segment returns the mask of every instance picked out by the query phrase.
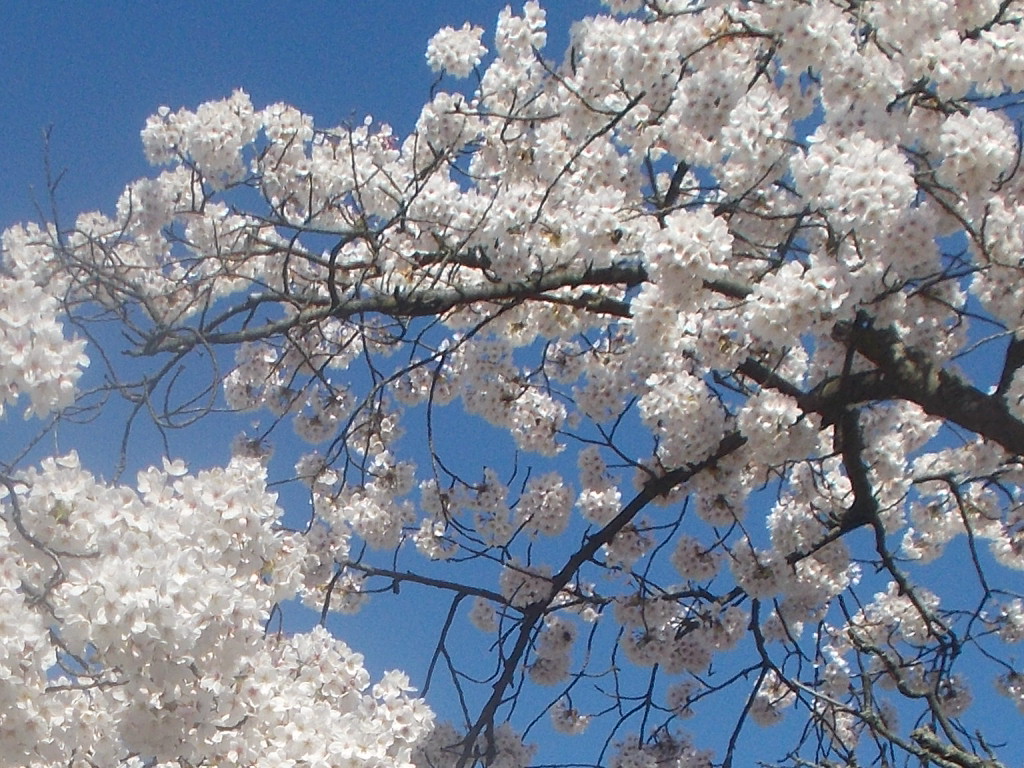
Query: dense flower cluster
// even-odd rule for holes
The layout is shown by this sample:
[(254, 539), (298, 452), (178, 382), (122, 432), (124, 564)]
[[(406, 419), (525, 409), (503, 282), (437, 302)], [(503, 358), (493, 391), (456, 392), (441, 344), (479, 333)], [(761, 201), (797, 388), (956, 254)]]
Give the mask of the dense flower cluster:
[(281, 511), (265, 488), (265, 469), (254, 459), (237, 459), (223, 469), (189, 475), (181, 461), (140, 472), (136, 489), (99, 484), (72, 453), (15, 477), (8, 487), (1, 530), (0, 602), (3, 606), (0, 700), (4, 701), (2, 764), (116, 763), (147, 755), (159, 762), (234, 762), (265, 766), (312, 759), (347, 765), (410, 764), (412, 746), (431, 728), (433, 715), (421, 701), (408, 697), (408, 680), (393, 672), (371, 689), (361, 657), (321, 628), (285, 639), (265, 636), (264, 625), (273, 606), (300, 590), (306, 550), (303, 540), (276, 527)]
[(468, 22), (459, 30), (448, 27), (442, 28), (428, 43), (426, 55), (428, 65), (435, 71), (444, 71), (457, 77), (466, 77), (474, 67), (480, 64), (481, 58), (486, 52), (486, 48), (481, 44), (480, 40), (484, 30), (480, 27), (473, 27)]
[(539, 636), (535, 646), (536, 657), (530, 668), (531, 680), (543, 685), (551, 685), (562, 681), (568, 674), (571, 663), (570, 654), (577, 635), (576, 627), (570, 620), (552, 616), (545, 622), (545, 626)]
[(519, 500), (516, 510), (517, 515), (526, 529), (547, 535), (558, 535), (564, 532), (568, 524), (573, 502), (571, 491), (564, 483), (558, 473), (550, 473), (542, 477), (531, 480)]
[(552, 724), (556, 731), (569, 734), (580, 734), (585, 732), (590, 722), (590, 716), (581, 713), (561, 698), (554, 706), (551, 711)]
[(75, 394), (75, 384), (89, 360), (84, 353), (85, 341), (78, 339), (67, 340), (55, 318), (57, 301), (28, 279), (0, 278), (0, 344), (3, 350), (3, 359), (0, 363), (0, 414), (5, 404), (14, 402), (24, 394), (32, 401), (26, 409), (26, 416), (34, 413), (43, 416), (72, 404)]
[(32, 263), (39, 250), (32, 246), (41, 233), (31, 228), (27, 230), (12, 229), (4, 233), (1, 244), (5, 252), (18, 253), (21, 258), (7, 263), (15, 274), (0, 276), (0, 343), (3, 351), (0, 363), (0, 415), (6, 405), (16, 402), (21, 396), (27, 396), (31, 402), (25, 411), (26, 417), (35, 414), (44, 416), (70, 405), (75, 397), (75, 386), (84, 368), (89, 364), (84, 340), (66, 338), (58, 318), (59, 304), (56, 296), (46, 290), (41, 276), (34, 271), (46, 267)]

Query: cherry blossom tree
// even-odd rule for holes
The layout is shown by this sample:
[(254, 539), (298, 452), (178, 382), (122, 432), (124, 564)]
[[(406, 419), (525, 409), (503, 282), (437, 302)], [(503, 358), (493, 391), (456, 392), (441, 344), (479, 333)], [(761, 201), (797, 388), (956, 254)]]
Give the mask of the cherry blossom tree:
[[(232, 444), (228, 465), (198, 470), (155, 452), (133, 483), (92, 464), (86, 447), (36, 463), (9, 455), (0, 476), (0, 765), (525, 766), (545, 762), (563, 739), (577, 764), (629, 768), (742, 764), (1002, 767), (1015, 759), (1013, 709), (1024, 711), (1024, 497), (1024, 173), (1020, 173), (1024, 3), (1009, 1), (606, 0), (610, 13), (578, 21), (564, 53), (546, 49), (545, 13), (535, 1), (500, 14), (493, 37), (470, 25), (440, 30), (425, 51), (440, 80), (407, 137), (376, 120), (327, 128), (285, 103), (256, 108), (244, 91), (194, 109), (160, 108), (141, 133), (155, 175), (130, 183), (110, 211), (6, 230), (0, 291), (0, 403), (43, 420), (42, 432), (120, 407), (125, 458), (151, 450), (132, 437), (141, 428)], [(360, 656), (325, 629), (332, 614), (403, 599), (431, 600), (441, 618), (425, 680), (390, 672), (373, 684)], [(323, 619), (312, 632), (290, 632), (285, 607), (300, 601)], [(247, 431), (212, 429), (226, 410), (261, 419)], [(306, 488), (299, 508), (286, 510), (276, 489)]]

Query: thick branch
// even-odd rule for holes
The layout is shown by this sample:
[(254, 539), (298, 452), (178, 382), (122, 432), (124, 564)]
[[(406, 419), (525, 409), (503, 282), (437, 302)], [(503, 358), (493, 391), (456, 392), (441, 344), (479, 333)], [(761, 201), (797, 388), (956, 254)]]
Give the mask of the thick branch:
[(859, 411), (849, 407), (841, 416), (835, 432), (837, 447), (843, 458), (843, 464), (853, 492), (853, 502), (843, 514), (838, 522), (840, 532), (848, 532), (878, 519), (878, 506), (863, 457), (866, 448), (859, 422)]
[[(288, 317), (235, 331), (213, 331), (229, 318), (237, 316), (237, 309), (230, 310), (201, 329), (172, 331), (146, 345), (145, 354), (183, 350), (196, 346), (201, 338), (206, 345), (234, 344), (273, 337), (293, 328), (312, 324), (332, 317), (341, 319), (375, 313), (397, 318), (425, 317), (442, 315), (455, 308), (477, 302), (503, 302), (545, 298), (548, 292), (585, 286), (612, 286), (633, 287), (647, 279), (642, 265), (625, 263), (600, 268), (584, 265), (561, 268), (513, 282), (486, 283), (437, 289), (415, 289), (403, 294), (400, 290), (358, 298), (342, 299), (336, 307), (329, 296), (282, 297), (281, 303), (298, 304), (302, 309)], [(600, 308), (600, 302), (590, 298), (587, 308)], [(256, 297), (249, 302), (267, 303), (265, 297)]]
[(1024, 340), (1015, 333), (1011, 338), (1005, 354), (1003, 369), (995, 393), (1000, 396), (1005, 396), (1013, 380), (1015, 374), (1024, 364)]
[(822, 416), (826, 423), (834, 423), (847, 406), (864, 402), (890, 399), (896, 394), (894, 388), (879, 371), (868, 371), (841, 377), (837, 376), (825, 379), (807, 393), (763, 363), (749, 357), (736, 369), (739, 373), (764, 386), (794, 398), (804, 413), (816, 413)]
[(896, 396), (918, 404), (929, 414), (946, 419), (999, 444), (1011, 454), (1024, 455), (1024, 424), (1010, 414), (1001, 397), (986, 395), (957, 376), (939, 367), (923, 351), (904, 345), (894, 330), (857, 326), (850, 323), (839, 323), (832, 334), (839, 341), (850, 344), (862, 355), (878, 367)]
[(994, 759), (987, 759), (971, 753), (952, 745), (943, 743), (938, 737), (933, 730), (927, 727), (919, 727), (911, 733), (911, 739), (930, 754), (937, 762), (941, 761), (945, 764), (950, 764), (964, 768), (1002, 768), (1002, 763)]

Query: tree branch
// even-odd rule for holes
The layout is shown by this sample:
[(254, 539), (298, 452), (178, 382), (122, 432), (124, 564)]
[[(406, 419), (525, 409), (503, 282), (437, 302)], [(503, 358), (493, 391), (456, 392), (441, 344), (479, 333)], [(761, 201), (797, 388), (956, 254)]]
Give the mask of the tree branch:
[[(441, 289), (414, 289), (409, 292), (380, 293), (366, 297), (341, 299), (337, 307), (329, 296), (295, 296), (279, 299), (280, 303), (304, 307), (300, 311), (282, 319), (234, 331), (212, 332), (230, 317), (238, 316), (238, 308), (232, 308), (200, 330), (184, 329), (166, 332), (162, 337), (148, 343), (142, 353), (179, 352), (196, 346), (200, 337), (208, 345), (236, 344), (279, 335), (294, 327), (312, 324), (331, 317), (341, 319), (375, 313), (400, 318), (440, 316), (457, 307), (477, 302), (501, 302), (553, 298), (544, 294), (562, 289), (586, 286), (615, 286), (632, 287), (646, 280), (646, 272), (640, 264), (621, 263), (607, 267), (595, 268), (590, 264), (555, 269), (520, 281), (449, 287)], [(596, 296), (576, 306), (600, 311), (603, 305)], [(267, 303), (264, 297), (252, 297), (248, 303)], [(621, 308), (615, 306), (613, 314), (621, 314)]]
[(688, 480), (701, 471), (713, 466), (721, 459), (737, 450), (747, 442), (739, 432), (732, 432), (723, 437), (714, 453), (709, 457), (695, 464), (677, 468), (646, 483), (641, 491), (614, 518), (595, 534), (587, 537), (583, 545), (569, 559), (564, 566), (551, 580), (551, 589), (547, 598), (526, 607), (519, 628), (515, 645), (504, 662), (502, 673), (493, 686), (492, 692), (466, 737), (457, 768), (465, 768), (473, 758), (475, 745), (482, 732), (492, 724), (525, 654), (536, 626), (561, 590), (568, 584), (581, 567), (595, 556), (601, 547), (608, 543), (640, 513), (650, 502)]
[(943, 418), (997, 443), (1013, 455), (1024, 455), (1024, 424), (1010, 414), (1001, 396), (986, 395), (957, 376), (939, 367), (922, 351), (904, 344), (894, 329), (866, 327), (845, 322), (837, 324), (833, 331), (833, 338), (851, 345), (859, 353), (877, 366), (896, 396), (918, 404), (929, 414)]

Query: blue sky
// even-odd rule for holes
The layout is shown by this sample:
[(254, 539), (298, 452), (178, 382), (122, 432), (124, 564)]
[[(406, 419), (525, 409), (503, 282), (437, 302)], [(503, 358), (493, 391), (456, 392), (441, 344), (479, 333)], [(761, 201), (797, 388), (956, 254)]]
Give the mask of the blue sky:
[[(247, 0), (220, 5), (195, 2), (96, 2), (53, 5), (18, 0), (4, 3), (0, 40), (0, 230), (12, 224), (51, 217), (46, 188), (44, 133), (50, 131), (50, 165), (61, 180), (56, 194), (59, 219), (67, 225), (81, 212), (95, 210), (110, 214), (126, 183), (160, 172), (146, 163), (139, 134), (147, 118), (163, 105), (193, 109), (204, 101), (223, 98), (239, 87), (249, 93), (256, 108), (282, 101), (299, 107), (323, 127), (362, 120), (366, 115), (391, 124), (401, 136), (409, 133), (438, 76), (426, 66), (424, 54), (429, 39), (439, 28), (471, 22), (486, 28), (484, 43), (492, 43), (494, 23), (506, 0), (480, 0), (404, 2), (397, 0), (270, 3)], [(549, 12), (549, 56), (561, 57), (572, 19), (603, 10), (597, 0), (559, 0)], [(120, 422), (127, 410), (115, 407), (106, 451), (93, 449), (83, 458), (88, 467), (110, 479), (120, 435)], [(188, 443), (193, 468), (227, 461), (230, 438), (203, 442), (204, 456), (195, 457), (196, 444)], [(72, 442), (71, 430), (64, 428), (59, 448), (49, 441), (42, 452), (64, 451)], [(472, 89), (472, 79), (444, 82), (445, 88)], [(91, 424), (83, 432), (93, 441), (98, 430)], [(144, 465), (159, 459), (153, 455), (137, 459)]]

